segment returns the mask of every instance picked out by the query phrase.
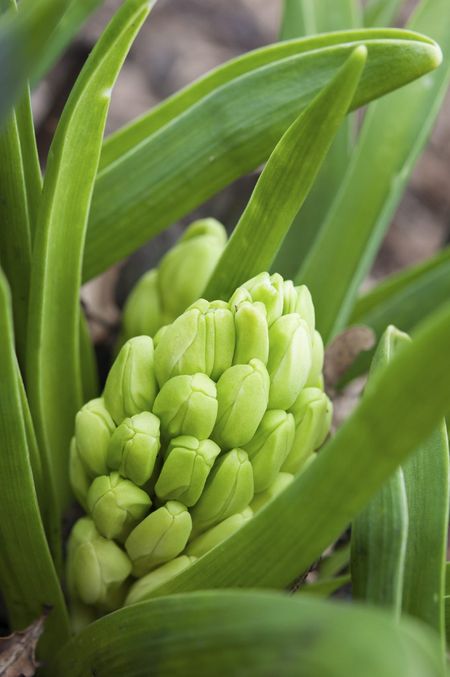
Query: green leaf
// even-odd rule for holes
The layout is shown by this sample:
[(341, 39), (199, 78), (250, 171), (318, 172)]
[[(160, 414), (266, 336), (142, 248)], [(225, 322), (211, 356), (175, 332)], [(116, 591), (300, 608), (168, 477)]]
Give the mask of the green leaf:
[[(318, 327), (326, 341), (346, 325), (357, 291), (370, 267), (417, 158), (423, 147), (436, 117), (450, 77), (450, 59), (446, 56), (444, 64), (435, 73), (371, 106), (367, 114), (359, 141), (338, 195), (320, 232), (295, 278), (309, 287), (315, 301)], [(410, 26), (428, 33), (441, 43), (445, 52), (450, 51), (450, 17), (447, 0), (423, 0)]]
[(73, 430), (75, 413), (82, 404), (79, 334), (80, 315), (79, 300), (83, 246), (93, 187), (98, 165), (103, 134), (112, 88), (129, 48), (152, 3), (147, 0), (128, 0), (114, 16), (85, 64), (66, 105), (52, 144), (46, 174), (33, 254), (27, 350), (28, 384), (31, 409), (40, 446), (47, 454), (50, 477), (57, 490), (60, 508), (66, 504), (69, 496), (69, 484), (67, 467), (69, 443)]
[(403, 3), (403, 0), (368, 0), (363, 11), (363, 22), (366, 27), (384, 26), (391, 25), (396, 17)]
[[(22, 97), (26, 87), (26, 81), (38, 71), (41, 61), (45, 56), (48, 39), (67, 7), (68, 0), (22, 0), (18, 13), (12, 7), (0, 20), (0, 60), (2, 67), (0, 74), (0, 126), (11, 109), (15, 102)], [(2, 0), (3, 7), (12, 5), (11, 0)]]
[(84, 264), (84, 280), (93, 277), (200, 204), (232, 181), (254, 169), (266, 159), (285, 130), (318, 93), (335, 75), (355, 47), (365, 43), (368, 49), (368, 62), (352, 105), (355, 108), (433, 69), (439, 63), (440, 52), (434, 43), (414, 34), (388, 30), (337, 33), (267, 47), (222, 67), (194, 85), (118, 136), (108, 151), (109, 164), (103, 164), (96, 183), (87, 237)]
[(88, 18), (99, 6), (103, 4), (104, 0), (69, 0), (68, 7), (55, 28), (47, 44), (44, 57), (39, 65), (33, 76), (33, 85), (37, 84), (57, 60), (60, 55), (68, 46)]
[(352, 101), (366, 63), (367, 48), (358, 46), (334, 78), (287, 130), (273, 151), (258, 181), (251, 197), (218, 262), (205, 292), (206, 299), (229, 298), (234, 289), (251, 277), (269, 268), (294, 218), (310, 189), (323, 161)]
[(40, 616), (45, 607), (51, 607), (51, 612), (46, 622), (46, 628), (41, 647), (43, 657), (49, 658), (69, 636), (68, 620), (63, 596), (48, 547), (40, 514), (33, 478), (32, 461), (37, 460), (32, 449), (28, 446), (29, 430), (22, 406), (24, 393), (19, 381), (17, 361), (15, 356), (10, 295), (6, 279), (0, 269), (0, 482), (1, 503), (0, 524), (0, 587), (12, 628), (22, 629)]
[[(353, 596), (370, 604), (383, 606), (391, 610), (395, 617), (399, 618), (401, 613), (404, 572), (408, 532), (408, 508), (405, 482), (402, 469), (398, 468), (384, 484), (354, 521), (352, 527), (351, 571)], [(397, 349), (402, 347), (404, 341), (408, 342), (408, 337), (391, 326), (387, 330), (380, 341), (371, 370), (372, 374), (388, 365)], [(371, 388), (371, 377), (367, 386)]]
[(24, 366), (29, 294), (31, 259), (31, 230), (25, 171), (22, 155), (17, 115), (13, 112), (8, 118), (0, 133), (0, 185), (1, 189), (0, 212), (0, 260), (11, 287), (15, 331), (19, 360)]
[(319, 0), (284, 0), (282, 23), (280, 34), (280, 40), (287, 40), (306, 35), (350, 29), (359, 25), (359, 8), (357, 0)]
[[(313, 241), (337, 191), (349, 161), (355, 130), (353, 116), (348, 116), (337, 134), (311, 190), (301, 209), (301, 213), (294, 220), (273, 265), (273, 270), (280, 272), (285, 278), (293, 278), (298, 270), (302, 258)], [(354, 0), (291, 0), (285, 0), (281, 35), (281, 39), (300, 37), (304, 35), (355, 28), (360, 25), (359, 4)]]
[[(448, 247), (424, 263), (404, 270), (387, 278), (358, 300), (349, 319), (349, 325), (369, 325), (379, 337), (388, 325), (395, 322), (401, 330), (409, 332), (424, 318), (435, 310), (450, 297), (450, 247)], [(372, 355), (372, 351), (362, 353), (349, 371), (346, 380), (353, 378), (367, 370)]]
[(448, 384), (450, 376), (448, 349), (450, 342), (450, 303), (439, 312), (434, 314), (416, 333), (412, 342), (396, 354), (389, 365), (373, 376), (372, 385), (353, 414), (330, 441), (323, 447), (314, 462), (280, 494), (223, 544), (211, 551), (169, 582), (154, 591), (154, 596), (196, 589), (251, 586), (256, 587), (285, 587), (309, 567), (341, 533), (398, 466), (432, 431), (444, 414), (448, 405)]
[(449, 500), (448, 474), (449, 468), (448, 458), (449, 454), (448, 439), (445, 423), (443, 420), (440, 425), (406, 462), (403, 468), (405, 480), (410, 521), (406, 554), (403, 599), (403, 611), (425, 622), (438, 632), (441, 639), (443, 661), (445, 657), (445, 611), (444, 606)]
[(351, 674), (369, 677), (441, 677), (446, 674), (436, 657), (437, 643), (433, 634), (412, 621), (405, 621), (398, 625), (380, 611), (335, 604), (303, 596), (293, 597), (264, 593), (230, 591), (219, 593), (209, 592), (171, 597), (135, 605), (109, 615), (85, 629), (64, 648), (50, 667), (53, 677), (122, 676), (147, 677), (150, 673), (156, 677), (193, 677), (199, 675), (243, 675), (263, 677), (278, 675), (285, 677), (346, 677)]

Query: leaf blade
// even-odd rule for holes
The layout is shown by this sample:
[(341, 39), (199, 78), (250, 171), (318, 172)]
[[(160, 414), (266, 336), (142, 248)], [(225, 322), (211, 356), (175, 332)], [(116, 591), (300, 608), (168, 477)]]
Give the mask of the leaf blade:
[[(232, 181), (255, 168), (265, 160), (286, 128), (313, 97), (333, 76), (354, 48), (363, 42), (368, 47), (369, 57), (353, 107), (363, 103), (435, 66), (440, 54), (435, 45), (422, 37), (399, 31), (387, 31), (391, 39), (378, 39), (384, 32), (375, 31), (369, 39), (365, 32), (335, 34), (306, 42), (310, 47), (324, 42), (330, 46), (286, 58), (239, 76), (186, 108), (186, 97), (182, 101), (183, 112), (175, 120), (171, 108), (168, 122), (148, 137), (140, 137), (147, 131), (146, 120), (138, 133), (140, 141), (135, 143), (134, 128), (130, 132), (134, 146), (130, 151), (127, 137), (119, 143), (119, 151), (124, 154), (104, 167), (97, 178), (86, 242), (84, 265), (84, 280), (89, 279), (129, 253)], [(290, 53), (296, 45), (283, 43), (276, 46), (276, 54)], [(388, 79), (379, 75), (389, 61)], [(275, 48), (271, 47), (264, 54), (267, 59), (273, 55)], [(348, 41), (339, 46), (335, 44), (339, 39)], [(199, 94), (196, 88), (194, 100)], [(299, 92), (299, 78), (302, 86)]]
[[(65, 647), (51, 666), (54, 677), (83, 677), (91, 673), (101, 677), (127, 674), (136, 677), (148, 675), (148, 665), (158, 677), (187, 677), (217, 673), (228, 674), (273, 675), (306, 677), (319, 674), (325, 677), (363, 674), (367, 677), (408, 677), (412, 672), (419, 677), (441, 677), (445, 674), (435, 656), (436, 642), (434, 636), (410, 621), (397, 626), (378, 611), (352, 608), (302, 596), (290, 598), (281, 595), (231, 591), (224, 593), (203, 593), (170, 597), (128, 607), (108, 616), (93, 624)], [(122, 641), (116, 641), (120, 632)]]
[(367, 50), (361, 46), (356, 48), (332, 81), (312, 102), (287, 130), (273, 151), (258, 181), (251, 197), (218, 262), (205, 291), (206, 298), (228, 298), (237, 287), (248, 279), (269, 268), (295, 216), (306, 197), (353, 98), (366, 62)]
[(80, 320), (79, 297), (83, 248), (88, 216), (112, 87), (133, 39), (153, 4), (147, 0), (128, 0), (114, 16), (83, 68), (63, 113), (50, 152), (33, 254), (27, 350), (27, 370), (30, 403), (40, 447), (45, 450), (48, 475), (56, 488), (60, 510), (70, 497), (67, 467), (68, 447), (73, 430), (75, 414), (82, 404), (82, 393), (79, 342)]
[[(370, 266), (411, 171), (430, 131), (450, 79), (450, 60), (447, 54), (444, 64), (435, 73), (371, 106), (367, 114), (353, 158), (338, 195), (321, 230), (295, 278), (309, 287), (315, 300), (318, 326), (326, 342), (344, 326), (350, 314), (358, 288)], [(411, 25), (419, 30), (425, 30), (441, 42), (446, 54), (450, 53), (450, 16), (446, 10), (446, 0), (424, 0)]]

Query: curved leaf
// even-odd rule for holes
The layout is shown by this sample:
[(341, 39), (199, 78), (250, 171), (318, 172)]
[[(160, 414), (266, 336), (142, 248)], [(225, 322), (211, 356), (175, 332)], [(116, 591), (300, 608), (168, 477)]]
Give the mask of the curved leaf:
[(410, 26), (427, 32), (440, 42), (445, 53), (445, 62), (435, 73), (371, 106), (366, 116), (361, 134), (343, 183), (320, 232), (296, 276), (297, 280), (308, 285), (315, 301), (318, 327), (327, 342), (347, 323), (359, 287), (370, 267), (417, 158), (424, 145), (435, 119), (450, 80), (450, 14), (447, 0), (423, 0)]
[(33, 76), (45, 54), (48, 39), (66, 9), (68, 0), (22, 0), (18, 13), (13, 8), (4, 16), (0, 20), (0, 60), (2, 67), (0, 74), (0, 126), (10, 111), (16, 100), (22, 96), (28, 78)]
[[(169, 582), (154, 591), (154, 596), (197, 589), (247, 586), (266, 587), (285, 587), (309, 567), (340, 534), (398, 466), (436, 426), (448, 407), (448, 384), (450, 376), (448, 349), (450, 342), (450, 303), (417, 330), (413, 341), (396, 354), (391, 363), (374, 375), (371, 387), (355, 411), (334, 437), (321, 450), (314, 462), (279, 495), (227, 541), (215, 548)], [(416, 397), (419, 390), (423, 397)]]
[(378, 611), (330, 603), (304, 596), (288, 597), (276, 594), (231, 591), (224, 593), (203, 593), (170, 597), (131, 606), (108, 616), (90, 626), (64, 647), (51, 667), (53, 677), (116, 677), (124, 675), (128, 677), (190, 677), (213, 674), (264, 677), (275, 675), (282, 677), (346, 677), (351, 674), (372, 677), (441, 677), (446, 674), (435, 655), (438, 651), (436, 639), (432, 633), (410, 621), (397, 625), (390, 618)]
[[(83, 279), (89, 279), (129, 253), (235, 179), (252, 170), (265, 161), (278, 140), (290, 124), (337, 72), (356, 46), (364, 43), (368, 49), (368, 62), (352, 105), (355, 108), (431, 70), (439, 63), (440, 53), (435, 44), (416, 34), (388, 31), (337, 33), (303, 41), (289, 42), (259, 50), (236, 63), (229, 64), (171, 100), (114, 141), (115, 153), (109, 145), (109, 163), (103, 166), (97, 178), (87, 236)], [(255, 69), (255, 64), (265, 60), (268, 64)], [(284, 54), (285, 58), (270, 63), (271, 59)]]
[(130, 46), (152, 3), (147, 0), (127, 0), (113, 18), (88, 59), (73, 89), (58, 126), (51, 149), (46, 174), (33, 254), (27, 349), (27, 381), (31, 407), (40, 446), (47, 453), (46, 469), (57, 491), (60, 508), (66, 504), (69, 495), (68, 464), (68, 445), (73, 431), (74, 417), (82, 402), (79, 338), (80, 311), (79, 300), (83, 246), (93, 187), (98, 165), (103, 134), (112, 88)]
[[(358, 300), (349, 321), (349, 325), (366, 325), (372, 328), (377, 336), (381, 335), (388, 325), (395, 322), (401, 330), (409, 332), (428, 315), (434, 311), (450, 297), (450, 247), (448, 247), (424, 263), (404, 270), (387, 278)], [(360, 354), (356, 361), (347, 374), (345, 380), (349, 380), (366, 371), (370, 362), (372, 351), (368, 351)]]
[(212, 299), (219, 298), (228, 299), (236, 287), (255, 275), (269, 268), (295, 216), (308, 193), (353, 98), (366, 63), (367, 49), (361, 46), (354, 50), (342, 68), (326, 87), (287, 130), (273, 151), (258, 181), (250, 199), (220, 258), (204, 293), (206, 298)]
[(33, 450), (28, 443), (27, 417), (22, 408), (23, 390), (20, 386), (17, 363), (14, 348), (10, 295), (5, 277), (0, 269), (0, 463), (1, 508), (0, 513), (0, 589), (5, 602), (10, 622), (14, 629), (22, 629), (40, 616), (46, 606), (52, 609), (46, 623), (46, 628), (41, 647), (44, 658), (52, 655), (69, 636), (68, 618), (62, 593), (47, 543), (39, 511), (30, 458)]

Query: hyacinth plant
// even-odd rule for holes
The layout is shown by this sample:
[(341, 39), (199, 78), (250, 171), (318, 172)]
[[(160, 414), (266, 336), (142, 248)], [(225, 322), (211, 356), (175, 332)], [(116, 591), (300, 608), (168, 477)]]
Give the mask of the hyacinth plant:
[[(359, 299), (357, 294), (434, 121), (450, 78), (450, 17), (447, 0), (421, 0), (406, 29), (377, 28), (394, 20), (401, 1), (285, 0), (280, 41), (223, 64), (104, 141), (103, 134), (112, 88), (131, 44), (154, 3), (147, 0), (124, 0), (82, 68), (61, 116), (42, 177), (36, 149), (29, 93), (99, 1), (1, 0), (0, 144), (3, 152), (0, 167), (0, 478), (2, 490), (0, 577), (5, 623), (15, 634), (0, 644), (0, 674), (33, 674), (35, 644), (41, 673), (56, 676), (240, 674), (410, 676), (446, 675), (446, 538), (448, 515), (448, 441), (444, 418), (449, 411), (449, 252), (390, 279)], [(264, 163), (264, 170), (228, 242), (221, 225), (210, 219), (193, 224), (172, 251), (139, 283), (126, 307), (116, 355), (105, 384), (98, 384), (92, 346), (79, 299), (80, 287), (233, 181)], [(369, 325), (379, 339), (363, 398), (349, 419), (327, 440), (333, 407), (323, 385), (323, 350), (342, 329), (356, 324)], [(345, 583), (349, 583), (357, 605), (323, 600)], [(334, 387), (369, 369), (370, 352), (357, 360)], [(329, 549), (352, 524), (350, 548)], [(358, 132), (351, 111), (370, 103)]]

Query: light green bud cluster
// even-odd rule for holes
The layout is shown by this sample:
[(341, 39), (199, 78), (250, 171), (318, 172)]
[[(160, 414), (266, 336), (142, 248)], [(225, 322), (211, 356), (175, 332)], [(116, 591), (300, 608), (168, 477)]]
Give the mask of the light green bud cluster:
[[(160, 329), (154, 341), (148, 336), (136, 336), (125, 343), (110, 370), (102, 397), (86, 404), (77, 415), (70, 453), (70, 477), (74, 494), (89, 516), (81, 518), (72, 529), (68, 552), (68, 583), (74, 604), (88, 605), (98, 614), (122, 604), (137, 602), (232, 535), (278, 494), (307, 466), (329, 432), (332, 408), (323, 388), (323, 343), (315, 328), (313, 303), (306, 287), (296, 287), (276, 274), (262, 273), (238, 288), (228, 302), (197, 300), (168, 325)], [(177, 257), (168, 255), (168, 264)]]
[(141, 277), (130, 294), (124, 307), (120, 345), (130, 338), (141, 335), (154, 336), (161, 327), (172, 322), (191, 304), (199, 298), (211, 275), (225, 246), (227, 238), (225, 229), (216, 219), (208, 218), (193, 222), (185, 231), (177, 243), (161, 260), (158, 268), (149, 271)]

